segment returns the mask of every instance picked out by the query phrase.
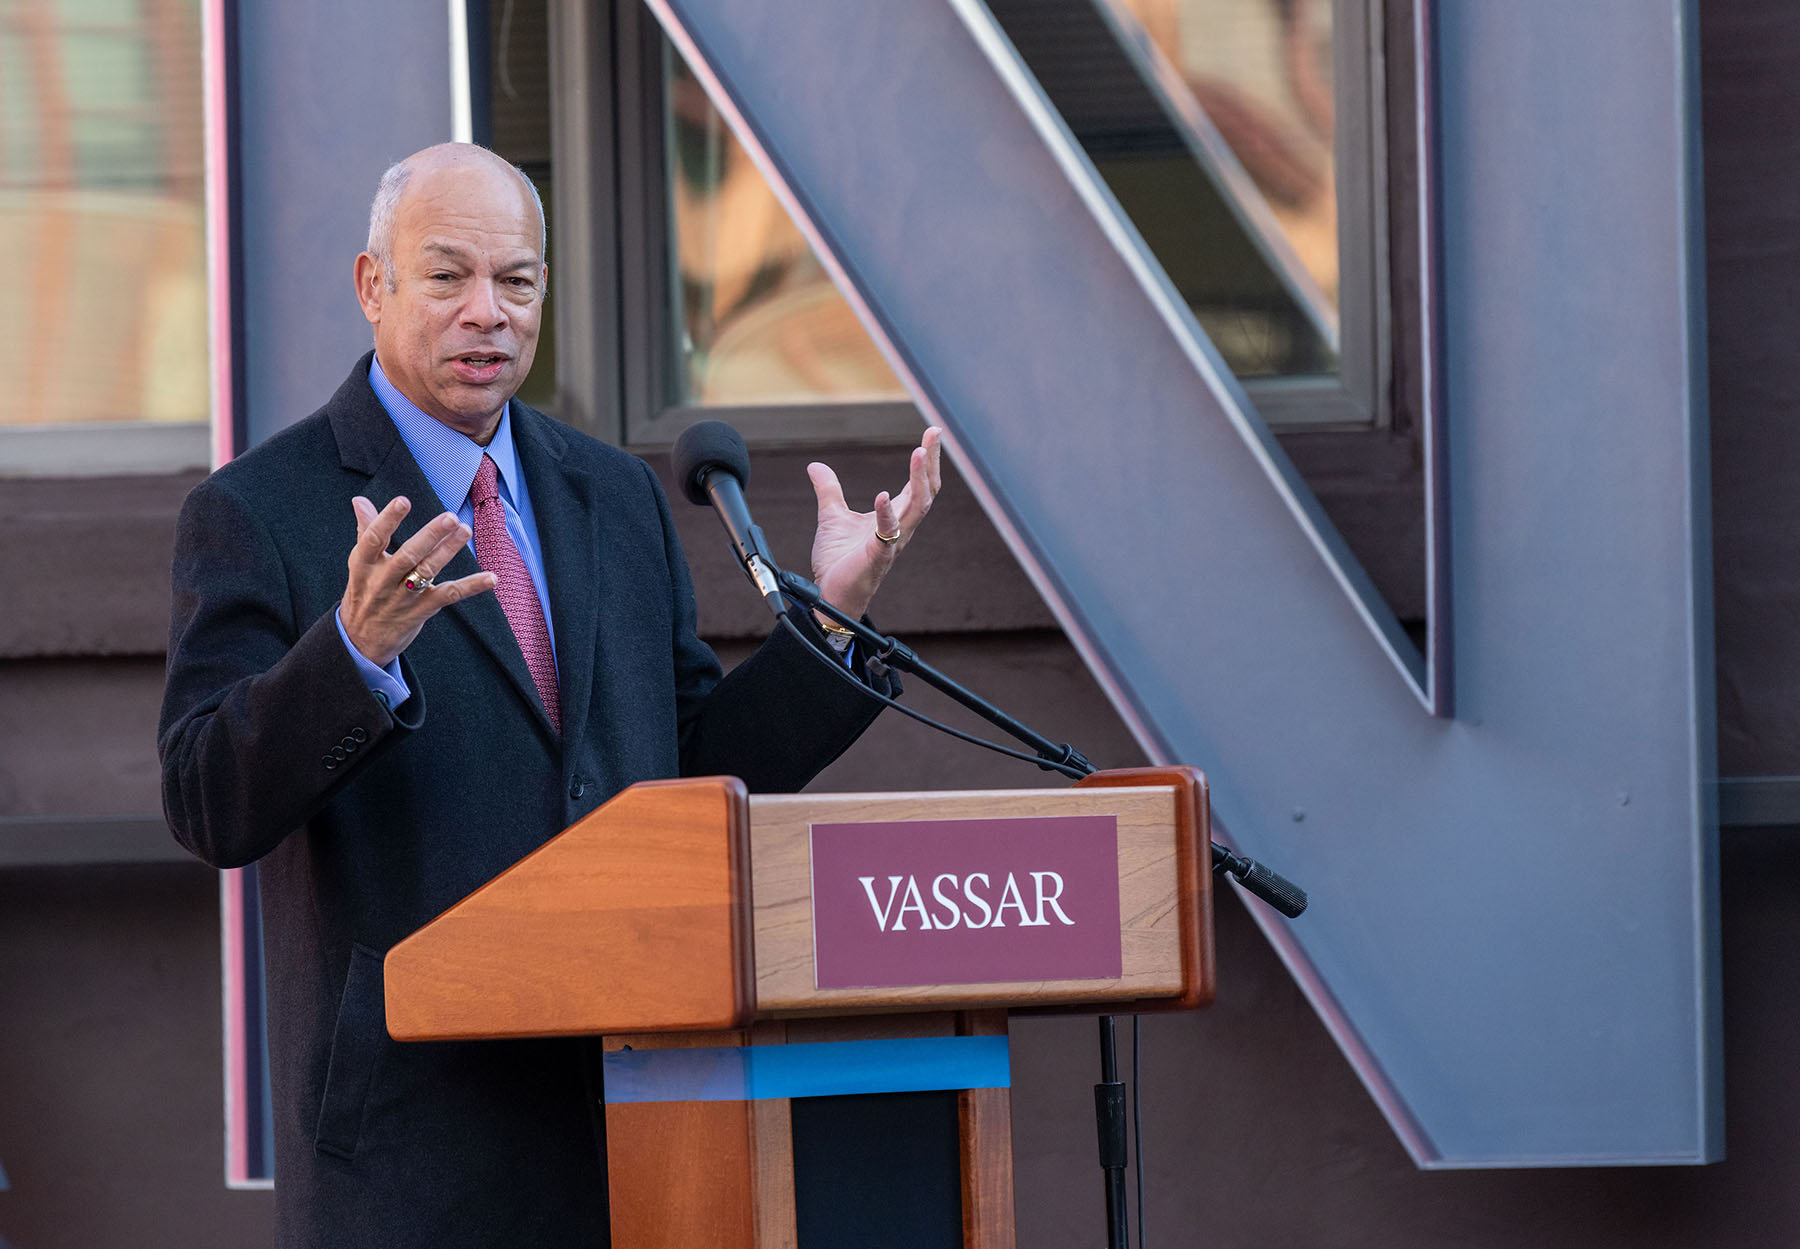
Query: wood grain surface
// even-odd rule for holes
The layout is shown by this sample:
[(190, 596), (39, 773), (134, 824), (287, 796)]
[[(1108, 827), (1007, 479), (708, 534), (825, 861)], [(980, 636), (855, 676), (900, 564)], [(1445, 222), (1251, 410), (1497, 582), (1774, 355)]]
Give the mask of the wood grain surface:
[[(963, 1249), (1014, 1249), (1016, 1242), (1012, 1140), (1010, 1109), (1010, 1088), (964, 1089), (959, 1095), (959, 1109), (963, 1223)], [(1006, 1011), (965, 1012), (958, 1019), (958, 1034), (974, 1036), (1008, 1035)]]
[[(779, 1225), (779, 1211), (766, 1211), (761, 1189), (769, 1167), (758, 1159), (770, 1115), (762, 1102), (692, 1101), (614, 1104), (605, 1106), (612, 1244), (637, 1249), (688, 1249), (697, 1245), (730, 1249), (790, 1249), (792, 1244), (791, 1130), (787, 1147), (787, 1240), (762, 1241), (758, 1231), (765, 1217)], [(742, 1046), (750, 1041), (750, 1032), (736, 1030), (605, 1037), (606, 1050)]]
[(732, 777), (639, 784), (628, 789), (390, 950), (385, 962), (387, 1028), (399, 1040), (539, 1036), (737, 1027), (749, 1023), (751, 999), (745, 798), (743, 784)]
[[(798, 1243), (793, 1154), (791, 1103), (788, 1099), (763, 1099), (749, 1103), (752, 1122), (756, 1249), (796, 1249)], [(751, 1043), (758, 1045), (784, 1044), (789, 1040), (786, 1024), (780, 1021), (758, 1021), (751, 1030)]]
[(1143, 998), (1122, 1008), (1131, 1013), (1195, 1008), (1212, 1003), (1216, 993), (1216, 962), (1209, 788), (1203, 773), (1189, 765), (1101, 771), (1076, 783), (1078, 788), (1115, 790), (1149, 784), (1170, 786), (1174, 799), (1177, 856), (1175, 874), (1183, 990), (1173, 998)]

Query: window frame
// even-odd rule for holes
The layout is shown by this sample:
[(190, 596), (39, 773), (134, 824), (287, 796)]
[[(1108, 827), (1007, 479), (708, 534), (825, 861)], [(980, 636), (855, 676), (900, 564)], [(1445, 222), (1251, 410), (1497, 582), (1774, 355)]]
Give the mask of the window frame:
[(149, 421), (94, 421), (0, 426), (0, 478), (89, 478), (170, 473), (210, 468), (212, 455), (212, 426), (210, 421), (153, 422)]
[(759, 446), (820, 442), (904, 445), (917, 439), (923, 421), (916, 407), (906, 400), (800, 402), (779, 404), (694, 404), (681, 400), (675, 362), (680, 333), (675, 314), (668, 198), (665, 103), (667, 57), (673, 54), (652, 15), (640, 4), (628, 1), (617, 5), (620, 58), (618, 63), (621, 211), (622, 306), (641, 313), (625, 320), (625, 386), (622, 435), (629, 446), (656, 448), (668, 445), (689, 425), (700, 419), (725, 420)]

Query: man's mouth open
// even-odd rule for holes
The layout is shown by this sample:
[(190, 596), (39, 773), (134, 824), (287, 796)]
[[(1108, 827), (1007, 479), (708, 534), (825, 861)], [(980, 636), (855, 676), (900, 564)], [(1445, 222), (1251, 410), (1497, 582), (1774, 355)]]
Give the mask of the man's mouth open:
[(501, 354), (477, 354), (460, 355), (452, 360), (453, 371), (459, 380), (469, 384), (484, 385), (495, 381), (509, 358)]

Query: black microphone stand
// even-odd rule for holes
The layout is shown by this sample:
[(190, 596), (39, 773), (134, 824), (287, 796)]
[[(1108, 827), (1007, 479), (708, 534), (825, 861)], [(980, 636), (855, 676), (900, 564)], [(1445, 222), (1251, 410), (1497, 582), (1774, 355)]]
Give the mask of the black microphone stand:
[[(789, 598), (834, 620), (868, 648), (875, 661), (919, 678), (1031, 748), (1040, 760), (1039, 767), (1079, 778), (1098, 770), (1082, 753), (1067, 743), (1054, 743), (923, 661), (904, 642), (877, 632), (824, 599), (814, 582), (787, 571), (773, 568), (777, 582)], [(1118, 1078), (1114, 1015), (1099, 1017), (1102, 1081), (1094, 1087), (1100, 1163), (1104, 1173), (1109, 1249), (1129, 1249), (1125, 1177), (1126, 1157), (1125, 1086)], [(1213, 873), (1233, 875), (1251, 892), (1292, 919), (1304, 911), (1307, 903), (1305, 892), (1258, 862), (1234, 854), (1214, 841), (1211, 845)]]

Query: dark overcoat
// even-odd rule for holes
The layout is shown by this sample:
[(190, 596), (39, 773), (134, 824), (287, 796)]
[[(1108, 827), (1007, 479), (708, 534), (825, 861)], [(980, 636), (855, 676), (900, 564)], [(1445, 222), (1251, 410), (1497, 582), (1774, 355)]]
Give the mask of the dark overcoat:
[[(356, 532), (351, 497), (363, 494), (380, 507), (402, 493), (415, 503), (395, 543), (456, 500), (438, 500), (370, 386), (366, 356), (326, 407), (214, 473), (187, 498), (177, 529), (169, 671), (159, 734), (166, 816), (180, 842), (213, 866), (259, 865), (265, 939), (276, 1160), (277, 1245), (326, 1249), (605, 1244), (605, 1200), (592, 1043), (574, 1040), (396, 1044), (384, 1030), (382, 957), (392, 945), (632, 782), (678, 775), (737, 774), (755, 791), (795, 791), (848, 745), (879, 709), (781, 631), (727, 677), (696, 633), (694, 595), (661, 487), (646, 464), (514, 402), (512, 432), (538, 523), (554, 626), (564, 733), (554, 733), (497, 600), (489, 593), (444, 609), (399, 660), (412, 697), (391, 711), (367, 689), (333, 622)], [(473, 551), (463, 549), (441, 576), (475, 573)]]

